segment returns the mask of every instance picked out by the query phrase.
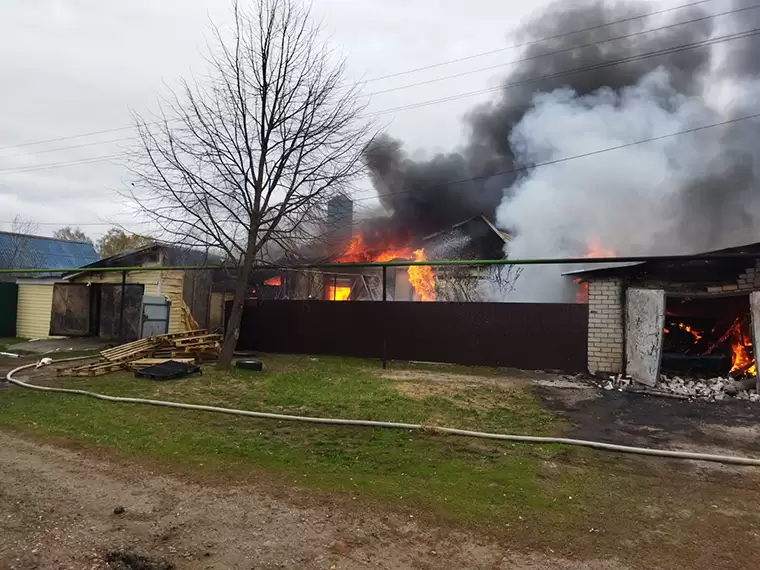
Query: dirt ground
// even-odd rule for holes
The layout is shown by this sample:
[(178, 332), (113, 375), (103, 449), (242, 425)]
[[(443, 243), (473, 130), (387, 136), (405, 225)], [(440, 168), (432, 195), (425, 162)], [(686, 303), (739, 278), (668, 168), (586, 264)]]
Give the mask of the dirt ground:
[(36, 443), (0, 432), (0, 570), (60, 569), (184, 570), (292, 568), (311, 569), (446, 569), (455, 568), (529, 570), (626, 570), (614, 561), (573, 562), (535, 554), (511, 552), (506, 545), (483, 541), (466, 534), (422, 526), (410, 515), (385, 515), (345, 506), (304, 506), (303, 501), (272, 497), (265, 489), (249, 486), (201, 486), (173, 478), (96, 459), (76, 452)]

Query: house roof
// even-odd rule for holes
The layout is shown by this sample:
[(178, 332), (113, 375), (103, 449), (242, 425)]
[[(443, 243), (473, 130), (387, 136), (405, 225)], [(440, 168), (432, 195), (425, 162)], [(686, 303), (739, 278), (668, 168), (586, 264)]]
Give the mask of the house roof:
[[(63, 269), (83, 266), (97, 261), (99, 257), (92, 243), (67, 241), (53, 238), (8, 232), (0, 232), (0, 269)], [(33, 274), (38, 277), (58, 275), (56, 272)]]
[[(684, 277), (688, 274), (700, 273), (705, 277), (710, 277), (713, 273), (740, 268), (746, 265), (747, 261), (739, 259), (717, 259), (713, 260), (697, 259), (692, 260), (684, 259), (668, 261), (656, 260), (637, 262), (598, 264), (593, 267), (566, 272), (562, 275), (579, 278), (630, 277), (666, 273), (670, 274), (675, 270), (682, 273)], [(760, 253), (760, 242), (690, 254), (693, 255), (716, 255), (723, 254)]]
[(163, 243), (154, 243), (136, 249), (128, 250), (83, 266), (81, 271), (66, 275), (68, 279), (88, 272), (87, 269), (114, 267), (125, 267), (138, 266), (145, 261), (146, 257), (161, 250), (164, 254), (162, 266), (219, 265), (222, 260), (217, 256), (200, 250)]
[(484, 215), (478, 215), (456, 224), (446, 229), (425, 237), (422, 241), (429, 259), (461, 259), (465, 260), (500, 259), (504, 257), (504, 247), (511, 239), (509, 235), (499, 230)]

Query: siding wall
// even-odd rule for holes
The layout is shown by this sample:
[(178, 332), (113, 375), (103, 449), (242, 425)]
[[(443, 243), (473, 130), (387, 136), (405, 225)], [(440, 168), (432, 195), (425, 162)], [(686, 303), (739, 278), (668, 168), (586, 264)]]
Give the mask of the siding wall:
[[(184, 271), (132, 271), (127, 273), (126, 284), (140, 284), (144, 286), (144, 295), (151, 296), (165, 296), (171, 300), (169, 327), (169, 333), (182, 332), (186, 330), (183, 318), (183, 289)], [(71, 280), (72, 282), (87, 283), (112, 283), (121, 284), (122, 276), (121, 272), (101, 272), (84, 274)]]
[(52, 312), (53, 283), (45, 284), (18, 284), (18, 291), (17, 318), (16, 336), (22, 338), (46, 338), (50, 336), (50, 324)]

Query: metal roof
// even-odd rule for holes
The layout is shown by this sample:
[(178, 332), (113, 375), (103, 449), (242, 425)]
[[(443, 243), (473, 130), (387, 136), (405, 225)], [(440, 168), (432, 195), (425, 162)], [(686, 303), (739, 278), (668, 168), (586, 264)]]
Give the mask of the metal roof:
[[(94, 247), (91, 243), (66, 241), (52, 238), (7, 232), (0, 232), (0, 268), (7, 269), (64, 268), (78, 267), (92, 263), (99, 259)], [(43, 274), (35, 274), (36, 278), (55, 275), (55, 272)]]

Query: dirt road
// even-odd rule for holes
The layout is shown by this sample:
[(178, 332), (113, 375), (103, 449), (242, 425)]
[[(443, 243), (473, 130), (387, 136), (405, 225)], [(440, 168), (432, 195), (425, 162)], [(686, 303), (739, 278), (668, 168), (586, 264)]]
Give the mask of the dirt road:
[[(421, 526), (411, 515), (381, 515), (359, 508), (308, 506), (272, 496), (259, 487), (204, 486), (95, 459), (86, 455), (32, 442), (0, 432), (0, 570), (77, 569), (157, 570), (171, 567), (158, 563), (165, 560), (178, 570), (291, 568), (308, 569), (415, 569), (606, 570), (625, 570), (613, 561), (574, 562), (509, 551), (504, 545), (478, 541), (474, 536)], [(116, 551), (145, 556), (147, 560), (122, 556), (120, 562), (105, 562), (106, 556)]]

